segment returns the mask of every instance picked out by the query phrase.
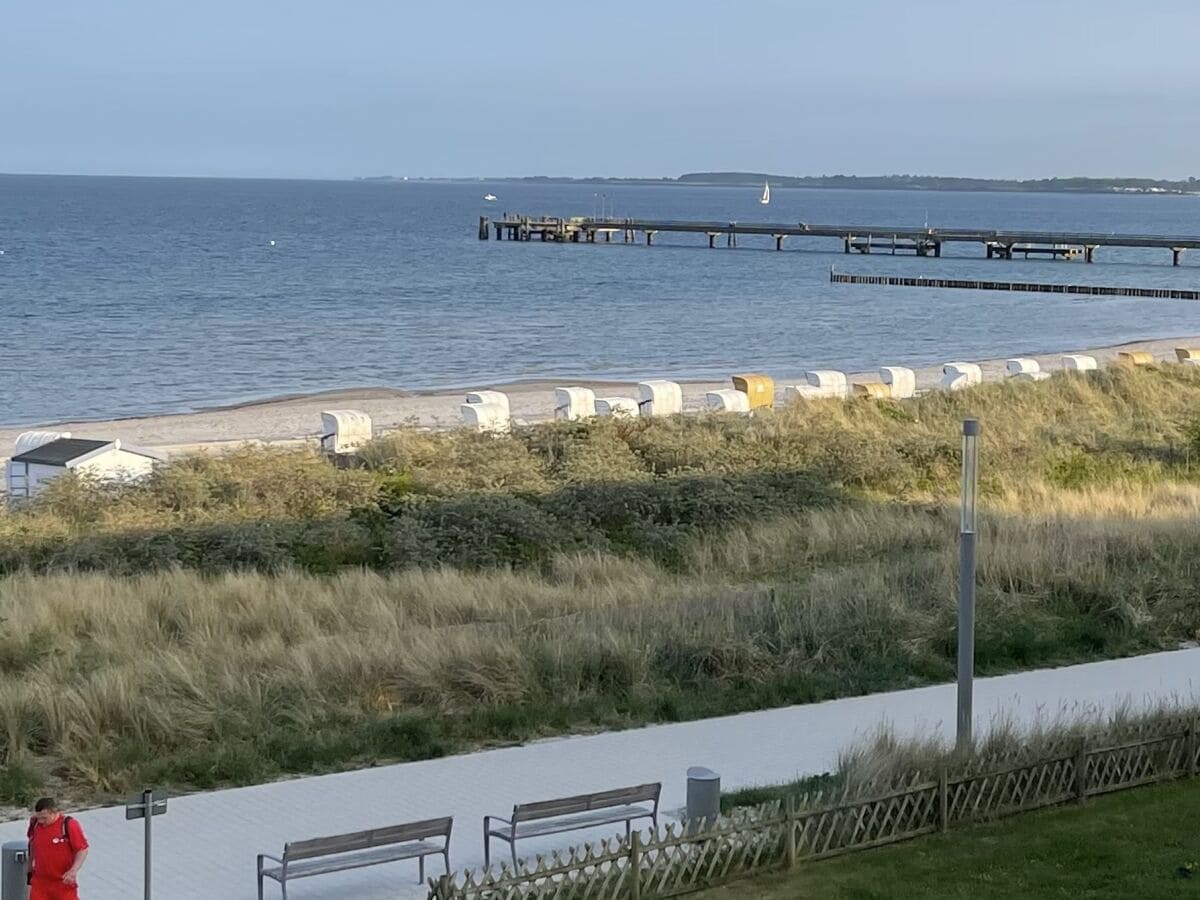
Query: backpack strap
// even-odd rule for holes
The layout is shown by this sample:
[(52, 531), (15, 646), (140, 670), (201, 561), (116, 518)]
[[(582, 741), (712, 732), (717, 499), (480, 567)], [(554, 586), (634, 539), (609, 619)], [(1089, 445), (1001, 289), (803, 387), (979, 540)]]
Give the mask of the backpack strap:
[(75, 849), (72, 842), (69, 827), (72, 820), (71, 816), (63, 815), (61, 819), (62, 838), (67, 844), (70, 849), (74, 852)]

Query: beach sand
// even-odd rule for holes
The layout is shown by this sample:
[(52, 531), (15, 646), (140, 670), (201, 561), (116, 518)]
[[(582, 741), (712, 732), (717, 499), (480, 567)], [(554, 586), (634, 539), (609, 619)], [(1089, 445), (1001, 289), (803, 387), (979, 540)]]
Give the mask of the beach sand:
[[(479, 385), (454, 391), (422, 392), (380, 387), (339, 390), (178, 414), (101, 421), (48, 423), (35, 426), (0, 426), (0, 461), (10, 454), (18, 433), (35, 428), (71, 432), (74, 437), (120, 439), (124, 444), (149, 448), (172, 454), (237, 447), (251, 441), (286, 446), (317, 442), (320, 432), (322, 410), (345, 408), (360, 410), (370, 415), (376, 432), (407, 426), (443, 428), (460, 424), (459, 405), (463, 402), (465, 390), (492, 388), (508, 393), (514, 418), (530, 423), (552, 419), (555, 387), (577, 384), (595, 389), (598, 396), (636, 396), (636, 383), (561, 380)], [(1101, 365), (1113, 360), (1119, 350), (1148, 350), (1158, 359), (1175, 361), (1175, 346), (1200, 346), (1200, 337), (1142, 341), (1094, 349), (1070, 349), (1033, 356), (1046, 371), (1060, 369), (1062, 353), (1085, 353), (1095, 356)], [(685, 410), (702, 409), (706, 391), (732, 386), (727, 382), (682, 382)], [(918, 388), (935, 388), (942, 374), (940, 365), (917, 369)], [(981, 362), (985, 380), (1000, 380), (1004, 375), (1004, 356)], [(878, 381), (877, 371), (850, 374), (855, 383)], [(777, 384), (777, 403), (783, 400), (784, 383)]]

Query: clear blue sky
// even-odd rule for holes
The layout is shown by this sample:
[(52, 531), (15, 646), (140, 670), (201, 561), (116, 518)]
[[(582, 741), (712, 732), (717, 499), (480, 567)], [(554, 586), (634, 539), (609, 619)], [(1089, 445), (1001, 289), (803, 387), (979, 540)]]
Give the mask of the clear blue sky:
[(911, 172), (1002, 177), (1069, 175), (1200, 176), (1200, 4), (1192, 0), (1005, 0), (858, 0), (851, 2), (660, 0), (413, 2), (374, 0), (5, 0), (0, 5), (0, 171), (306, 177), (564, 174), (654, 176), (709, 169), (757, 170), (791, 174)]

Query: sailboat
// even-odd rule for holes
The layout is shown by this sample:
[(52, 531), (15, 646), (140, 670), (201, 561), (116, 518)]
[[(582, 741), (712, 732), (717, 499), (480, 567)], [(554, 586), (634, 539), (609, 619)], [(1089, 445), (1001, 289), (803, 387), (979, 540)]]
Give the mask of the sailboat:
[(483, 200), (488, 202), (492, 202), (498, 200), (497, 196), (491, 193), (489, 193), (484, 195)]
[(764, 186), (762, 195), (759, 201), (760, 203), (765, 205), (770, 203), (770, 190), (768, 182), (764, 182)]

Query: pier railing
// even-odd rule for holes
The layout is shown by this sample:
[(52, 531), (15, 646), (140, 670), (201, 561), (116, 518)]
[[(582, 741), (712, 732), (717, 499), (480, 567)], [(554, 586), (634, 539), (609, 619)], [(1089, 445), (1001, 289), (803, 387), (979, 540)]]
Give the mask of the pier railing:
[(649, 246), (658, 233), (707, 234), (709, 247), (716, 247), (715, 237), (725, 235), (727, 247), (737, 246), (737, 235), (758, 235), (774, 237), (776, 250), (782, 250), (786, 237), (840, 238), (845, 252), (869, 253), (880, 245), (894, 252), (898, 250), (911, 251), (923, 256), (939, 256), (944, 243), (975, 243), (984, 245), (988, 257), (1013, 258), (1015, 253), (1068, 257), (1079, 256), (1092, 263), (1095, 251), (1100, 247), (1159, 248), (1171, 250), (1173, 265), (1179, 265), (1183, 251), (1200, 248), (1200, 235), (1125, 234), (1112, 232), (1027, 231), (961, 228), (761, 222), (595, 217), (536, 216), (509, 214), (493, 222), (481, 216), (478, 236), (485, 241), (493, 228), (497, 239), (527, 241), (537, 237), (544, 241), (596, 243), (598, 235), (610, 243), (614, 234), (621, 235), (624, 243), (635, 243), (639, 232)]
[(1064, 739), (1042, 750), (1036, 757), (1012, 757), (964, 763), (961, 769), (909, 773), (884, 786), (866, 785), (844, 789), (836, 795), (807, 794), (759, 806), (697, 828), (684, 823), (591, 844), (495, 870), (471, 871), (430, 880), (430, 900), (645, 900), (677, 896), (767, 871), (791, 869), (803, 862), (876, 847), (980, 821), (1018, 814), (1124, 789), (1195, 776), (1200, 768), (1200, 722), (1180, 717), (1115, 742), (1104, 737)]

